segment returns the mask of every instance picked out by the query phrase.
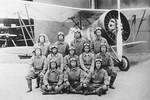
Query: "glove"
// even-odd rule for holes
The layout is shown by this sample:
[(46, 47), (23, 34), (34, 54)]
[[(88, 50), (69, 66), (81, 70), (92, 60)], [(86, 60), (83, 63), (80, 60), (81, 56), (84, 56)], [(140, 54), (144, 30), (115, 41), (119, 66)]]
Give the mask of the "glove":
[(67, 80), (66, 85), (67, 86), (71, 85), (70, 84)]
[(57, 86), (60, 86), (61, 84), (62, 83), (57, 83)]
[(87, 84), (85, 83), (82, 85), (85, 87), (87, 87)]
[(83, 86), (83, 83), (80, 83), (80, 86)]
[(42, 71), (39, 76), (42, 77), (44, 76), (44, 73)]

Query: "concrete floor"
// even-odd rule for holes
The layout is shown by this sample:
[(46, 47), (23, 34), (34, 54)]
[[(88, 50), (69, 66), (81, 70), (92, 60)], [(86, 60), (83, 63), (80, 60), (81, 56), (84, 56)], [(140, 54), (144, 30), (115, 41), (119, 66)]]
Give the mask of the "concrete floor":
[(52, 100), (80, 100), (78, 99), (84, 100), (88, 100), (92, 99), (97, 100), (101, 99), (102, 100), (150, 100), (150, 85), (149, 87), (150, 81), (150, 76), (149, 78), (150, 73), (150, 69), (149, 64), (150, 66), (150, 60), (137, 64), (139, 65), (131, 66), (131, 68), (126, 72), (122, 72), (116, 68), (118, 75), (115, 84), (114, 84), (116, 88), (115, 90), (109, 90), (106, 95), (103, 95), (100, 97), (96, 95), (90, 95), (86, 96), (77, 94), (68, 94), (48, 95), (42, 95), (39, 89), (34, 89), (35, 85), (35, 80), (33, 80), (33, 91), (30, 93), (26, 93), (27, 87), (27, 83), (25, 79), (29, 66), (27, 63), (30, 61), (28, 60), (20, 60), (16, 54), (11, 54), (5, 53), (0, 51), (0, 96), (0, 100), (49, 100), (47, 99)]
[[(150, 60), (140, 64), (134, 66), (127, 72), (120, 72), (118, 69), (118, 76), (116, 81), (115, 84), (116, 89), (114, 90), (112, 90), (110, 89), (107, 94), (100, 97), (99, 97), (96, 95), (88, 95), (88, 96), (73, 94), (68, 94), (48, 95), (42, 95), (39, 89), (33, 89), (33, 92), (29, 93), (26, 93), (27, 88), (27, 84), (25, 78), (29, 66), (27, 65), (29, 64), (2, 63), (0, 63), (0, 81), (1, 79), (0, 86), (0, 100), (34, 100), (32, 99), (41, 100), (48, 100), (46, 99), (58, 100), (62, 99), (63, 100), (76, 100), (80, 99), (85, 100), (89, 100), (94, 98), (96, 100), (100, 99), (103, 100), (145, 100), (149, 100), (150, 98), (150, 94), (149, 96), (150, 91), (150, 87), (149, 86), (150, 80), (149, 75), (150, 69), (149, 64), (150, 66)], [(33, 82), (33, 87), (35, 87), (35, 79)]]

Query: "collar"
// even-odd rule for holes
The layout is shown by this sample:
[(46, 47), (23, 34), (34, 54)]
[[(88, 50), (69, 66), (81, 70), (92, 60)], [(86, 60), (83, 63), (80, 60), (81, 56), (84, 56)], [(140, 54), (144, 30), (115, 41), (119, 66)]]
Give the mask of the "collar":
[(57, 71), (56, 67), (55, 69), (51, 69), (51, 72), (57, 72)]
[(46, 45), (44, 44), (46, 43), (40, 43), (37, 45), (42, 46)]
[(36, 59), (38, 59), (42, 58), (42, 56), (35, 56)]
[(77, 71), (77, 67), (75, 67), (73, 68), (69, 69), (72, 71)]
[(101, 53), (102, 56), (106, 56), (106, 51), (105, 53)]
[(97, 36), (96, 41), (101, 41), (102, 39), (101, 35), (100, 37), (98, 37)]
[(84, 51), (83, 55), (86, 56), (90, 56), (90, 52), (86, 53)]
[(77, 39), (75, 39), (75, 42), (80, 42), (81, 40), (81, 38)]
[(58, 55), (58, 53), (54, 54), (52, 52), (51, 56), (54, 57), (54, 56), (57, 57)]
[(97, 69), (94, 71), (98, 72), (101, 72), (102, 70), (102, 68)]
[(58, 41), (58, 45), (63, 45), (64, 43), (64, 41)]
[(70, 58), (75, 57), (75, 54), (71, 55), (72, 54), (69, 54)]

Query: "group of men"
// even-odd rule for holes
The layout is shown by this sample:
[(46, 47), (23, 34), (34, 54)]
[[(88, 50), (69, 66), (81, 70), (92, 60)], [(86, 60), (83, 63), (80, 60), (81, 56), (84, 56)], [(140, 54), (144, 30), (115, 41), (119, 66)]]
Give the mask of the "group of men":
[(116, 78), (117, 74), (114, 69), (114, 64), (112, 59), (108, 51), (109, 46), (106, 39), (101, 36), (101, 28), (97, 27), (95, 31), (96, 39), (92, 41), (86, 41), (86, 40), (82, 38), (81, 32), (78, 28), (74, 33), (74, 39), (71, 43), (71, 46), (67, 45), (69, 44), (64, 41), (64, 34), (63, 32), (59, 32), (57, 36), (58, 36), (58, 41), (53, 44), (47, 44), (45, 41), (45, 35), (41, 34), (38, 39), (38, 44), (37, 42), (34, 46), (34, 52), (33, 50), (34, 55), (32, 56), (30, 64), (30, 68), (31, 68), (26, 78), (28, 85), (29, 90), (26, 92), (31, 92), (32, 90), (32, 79), (36, 78), (37, 88), (41, 87), (39, 88), (42, 92), (42, 94), (57, 93), (82, 93), (86, 95), (87, 94), (98, 94), (99, 96), (106, 93), (107, 92), (109, 88), (114, 89), (114, 88), (113, 84)]

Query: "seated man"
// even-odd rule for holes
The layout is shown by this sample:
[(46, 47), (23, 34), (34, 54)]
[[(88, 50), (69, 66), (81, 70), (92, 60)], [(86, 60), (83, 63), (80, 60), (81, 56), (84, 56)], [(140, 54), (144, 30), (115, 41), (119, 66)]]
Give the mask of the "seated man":
[(60, 70), (57, 69), (57, 62), (53, 60), (51, 60), (48, 71), (46, 73), (44, 76), (44, 77), (43, 81), (44, 85), (42, 85), (42, 91), (43, 93), (41, 94), (52, 93), (57, 93), (61, 92), (61, 91), (63, 88), (63, 75), (60, 71)]
[(102, 60), (100, 59), (96, 59), (95, 61), (94, 70), (89, 73), (85, 80), (84, 87), (84, 92), (85, 96), (87, 94), (91, 94), (96, 93), (100, 96), (102, 93), (105, 94), (106, 94), (107, 89), (108, 91), (109, 78), (107, 73), (103, 68), (102, 70), (101, 64)]
[(35, 50), (35, 56), (32, 56), (30, 64), (30, 68), (31, 68), (28, 75), (26, 77), (27, 83), (28, 81), (28, 86), (29, 90), (26, 92), (31, 92), (32, 90), (32, 79), (38, 78), (37, 81), (38, 79), (37, 83), (37, 87), (39, 87), (39, 85), (42, 81), (43, 77), (47, 70), (47, 61), (45, 56), (43, 54), (42, 56), (42, 51), (40, 47), (37, 47)]
[(110, 77), (110, 83), (109, 87), (112, 89), (116, 89), (115, 88), (113, 85), (113, 84), (116, 78), (117, 74), (114, 68), (114, 64), (113, 60), (111, 56), (107, 51), (108, 49), (107, 48), (107, 44), (103, 43), (102, 43), (100, 47), (100, 51), (97, 55), (96, 53), (96, 59), (102, 59), (102, 68), (105, 69)]
[(67, 91), (67, 93), (71, 92), (74, 93), (82, 93), (83, 86), (83, 82), (85, 78), (85, 76), (82, 70), (77, 66), (77, 62), (76, 58), (71, 58), (70, 60), (70, 64), (69, 68), (64, 74), (64, 86)]
[(92, 71), (94, 67), (94, 54), (91, 52), (90, 45), (89, 43), (85, 43), (83, 47), (83, 52), (79, 57), (79, 59), (82, 70), (86, 72), (87, 75), (90, 71)]

